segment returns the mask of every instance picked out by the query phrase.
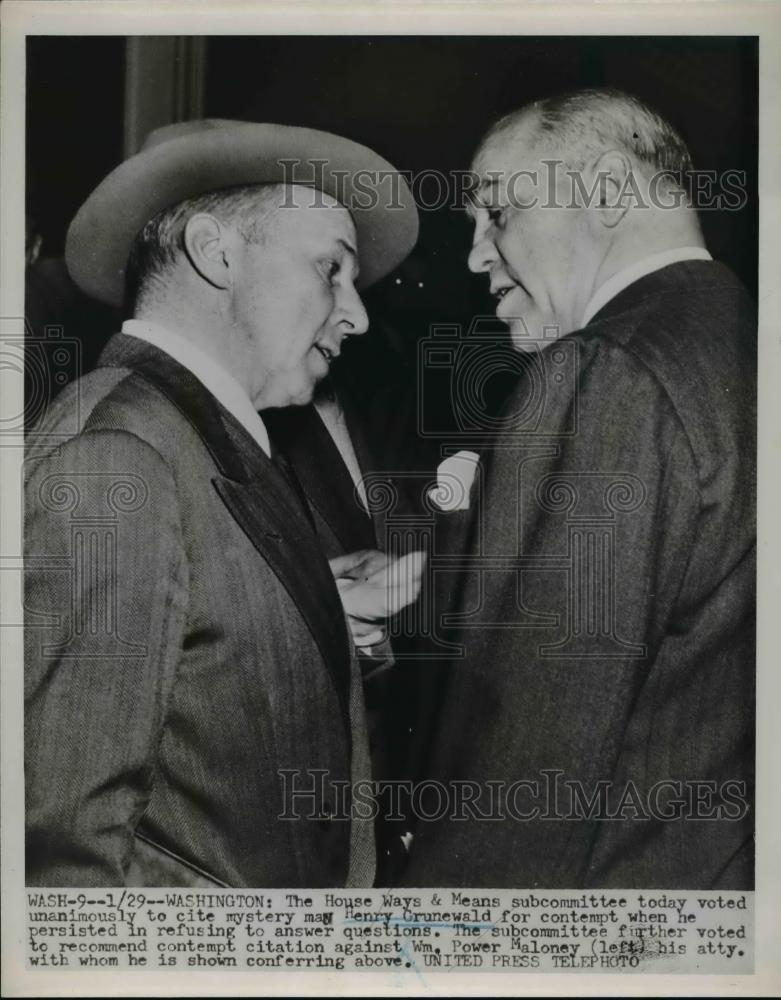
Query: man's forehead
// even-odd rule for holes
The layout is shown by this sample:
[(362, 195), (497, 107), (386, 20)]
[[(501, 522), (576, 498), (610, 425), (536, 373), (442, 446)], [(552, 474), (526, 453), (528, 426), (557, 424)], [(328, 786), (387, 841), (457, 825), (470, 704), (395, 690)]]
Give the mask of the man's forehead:
[(471, 204), (467, 206), (467, 211), (473, 216), (475, 209), (482, 207), (487, 208), (501, 204), (506, 200), (510, 189), (517, 194), (517, 188), (524, 179), (519, 173), (520, 169), (517, 164), (513, 166), (502, 166), (495, 163), (488, 163), (483, 165), (481, 170), (476, 170), (475, 182), (470, 192)]
[(497, 134), (490, 134), (478, 149), (473, 160), (471, 169), (476, 176), (476, 190), (494, 188), (509, 176), (521, 169), (532, 167), (539, 161), (538, 138), (532, 117), (528, 116), (502, 129)]

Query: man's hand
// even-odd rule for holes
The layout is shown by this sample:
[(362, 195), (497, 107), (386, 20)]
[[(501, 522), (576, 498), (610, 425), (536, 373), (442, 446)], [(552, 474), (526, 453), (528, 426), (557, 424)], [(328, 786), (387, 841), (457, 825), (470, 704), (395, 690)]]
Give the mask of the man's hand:
[(369, 647), (383, 641), (385, 621), (417, 599), (420, 590), (426, 553), (414, 552), (394, 560), (386, 554), (376, 550), (361, 550), (329, 561), (336, 582), (356, 646)]

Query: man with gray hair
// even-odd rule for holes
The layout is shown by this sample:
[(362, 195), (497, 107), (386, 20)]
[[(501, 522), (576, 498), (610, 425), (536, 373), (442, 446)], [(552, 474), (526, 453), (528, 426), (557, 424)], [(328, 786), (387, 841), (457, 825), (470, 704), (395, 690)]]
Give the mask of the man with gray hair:
[[(70, 226), (65, 257), (73, 278), (88, 295), (117, 306), (127, 291), (131, 317), (108, 343), (97, 369), (63, 390), (34, 434), (26, 465), (26, 859), (28, 884), (52, 886), (371, 886), (375, 870), (373, 826), (352, 814), (349, 787), (371, 778), (360, 676), (344, 608), (394, 610), (395, 592), (386, 588), (385, 557), (363, 553), (344, 566), (339, 587), (319, 543), (311, 511), (290, 465), (274, 452), (261, 414), (268, 408), (307, 404), (347, 337), (364, 334), (369, 321), (357, 289), (380, 278), (403, 260), (415, 242), (418, 218), (406, 185), (393, 212), (379, 199), (355, 209), (351, 183), (358, 171), (379, 175), (391, 166), (370, 150), (341, 137), (306, 129), (256, 123), (198, 121), (157, 129), (140, 153), (119, 165), (90, 196)], [(290, 161), (301, 166), (302, 184), (289, 179)], [(314, 160), (323, 168), (312, 184), (306, 175)]]
[(426, 777), (443, 783), (450, 808), (418, 822), (405, 882), (409, 885), (544, 887), (750, 888), (753, 883), (752, 793), (754, 672), (756, 329), (754, 305), (733, 273), (709, 257), (685, 182), (692, 163), (682, 139), (660, 116), (631, 96), (610, 91), (585, 91), (538, 102), (506, 117), (490, 130), (477, 151), (471, 271), (485, 274), (516, 348), (529, 354), (530, 365), (507, 406), (504, 429), (483, 456), (473, 495), (474, 518), (464, 571), (446, 578), (438, 609), (448, 612), (459, 654), (452, 659), (435, 723)]

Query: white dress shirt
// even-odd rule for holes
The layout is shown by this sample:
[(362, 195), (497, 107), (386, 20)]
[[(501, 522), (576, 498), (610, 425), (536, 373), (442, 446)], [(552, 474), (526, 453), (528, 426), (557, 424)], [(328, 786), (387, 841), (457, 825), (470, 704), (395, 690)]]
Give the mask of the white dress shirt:
[(614, 274), (597, 289), (585, 308), (580, 328), (585, 327), (599, 310), (629, 285), (641, 278), (671, 264), (689, 260), (713, 260), (707, 249), (700, 247), (683, 247), (650, 255)]
[(122, 333), (146, 341), (167, 354), (193, 374), (203, 385), (235, 418), (248, 432), (270, 458), (271, 452), (268, 432), (246, 391), (234, 377), (214, 359), (184, 337), (161, 325), (133, 319), (123, 322)]
[(338, 450), (349, 472), (364, 507), (368, 511), (368, 501), (363, 480), (363, 476), (348, 429), (344, 412), (337, 399), (323, 396), (314, 401), (315, 407)]

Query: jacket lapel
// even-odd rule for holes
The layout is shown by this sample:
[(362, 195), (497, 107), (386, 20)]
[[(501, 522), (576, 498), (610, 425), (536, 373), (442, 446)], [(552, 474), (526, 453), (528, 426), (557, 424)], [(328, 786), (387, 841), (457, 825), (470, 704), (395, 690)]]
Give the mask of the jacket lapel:
[(286, 453), (308, 498), (334, 532), (345, 552), (377, 547), (372, 520), (359, 504), (355, 496), (355, 487), (351, 476), (331, 435), (313, 405), (264, 412), (263, 419), (275, 444)]
[(257, 481), (245, 483), (223, 476), (216, 476), (212, 481), (217, 492), (236, 521), (288, 591), (313, 635), (332, 674), (340, 699), (346, 725), (349, 731), (348, 693), (349, 687), (349, 647), (343, 610), (327, 563), (320, 553), (318, 541), (305, 517), (292, 509), (293, 499), (286, 495), (280, 504), (280, 496)]
[(350, 679), (350, 645), (342, 606), (328, 565), (309, 521), (291, 487), (246, 430), (217, 401), (190, 372), (163, 352), (146, 343), (124, 335), (116, 335), (101, 356), (101, 364), (131, 368), (157, 387), (180, 411), (196, 430), (213, 458), (218, 471), (212, 482), (223, 503), (290, 595), (308, 626), (333, 677), (349, 732), (348, 696)]

